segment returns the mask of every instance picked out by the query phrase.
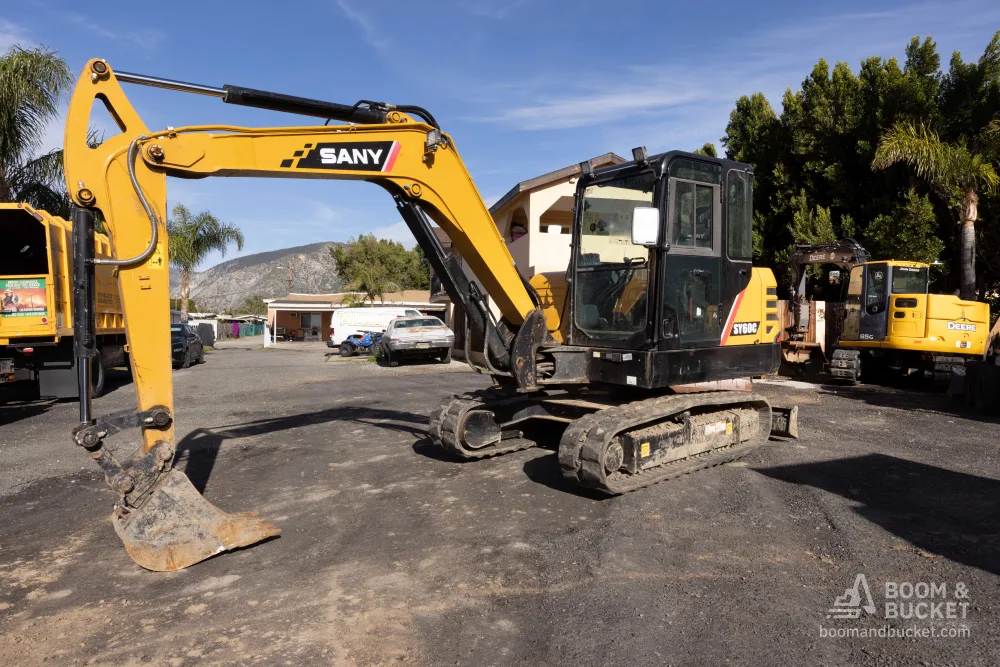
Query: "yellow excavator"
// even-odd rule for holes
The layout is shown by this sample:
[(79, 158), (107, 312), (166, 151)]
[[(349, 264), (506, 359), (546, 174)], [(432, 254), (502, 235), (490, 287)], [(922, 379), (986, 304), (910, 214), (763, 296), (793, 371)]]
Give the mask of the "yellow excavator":
[[(867, 251), (853, 238), (828, 243), (795, 245), (791, 257), (793, 280), (792, 310), (793, 322), (784, 345), (785, 359), (790, 362), (803, 361), (819, 352), (819, 343), (804, 342), (809, 325), (809, 307), (806, 301), (807, 266), (828, 264), (838, 268), (829, 275), (845, 288), (843, 310), (828, 308), (826, 325), (837, 332), (837, 342), (828, 362), (831, 376), (857, 383), (863, 374), (868, 377), (907, 372), (911, 369), (933, 374), (938, 382), (947, 382), (953, 369), (964, 368), (967, 362), (983, 358), (987, 345), (990, 318), (989, 304), (961, 299), (957, 296), (930, 293), (930, 264), (920, 262), (893, 260), (871, 261)], [(846, 285), (841, 277), (841, 271), (846, 272)]]
[[(201, 178), (209, 176), (350, 179), (374, 183), (389, 193), (455, 305), (465, 310), (471, 340), (483, 340), (482, 357), (494, 388), (446, 399), (430, 416), (430, 439), (458, 458), (475, 459), (555, 443), (564, 477), (581, 486), (615, 495), (737, 458), (775, 436), (797, 437), (797, 408), (776, 408), (738, 379), (774, 372), (779, 362), (776, 284), (772, 271), (751, 265), (752, 175), (749, 165), (676, 151), (653, 156), (637, 147), (630, 162), (596, 170), (582, 162), (576, 198), (572, 259), (562, 286), (540, 276), (523, 279), (459, 155), (454, 141), (424, 108), (365, 101), (344, 105), (229, 85), (220, 88), (115, 71), (103, 59), (90, 60), (75, 87), (67, 118), (64, 159), (68, 189), (74, 202), (76, 335), (81, 390), (80, 421), (73, 439), (91, 453), (118, 497), (113, 522), (132, 559), (149, 570), (173, 570), (277, 534), (277, 528), (251, 514), (224, 513), (202, 497), (183, 473), (172, 468), (175, 453), (169, 335), (166, 176)], [(87, 391), (86, 368), (94, 354), (90, 295), (94, 266), (112, 263), (118, 274), (138, 403), (137, 410), (95, 418)], [(211, 125), (149, 130), (126, 97), (124, 82), (218, 97), (225, 102), (326, 119), (327, 125), (257, 128)], [(103, 103), (122, 131), (94, 149), (86, 144), (94, 102)], [(107, 435), (138, 428), (143, 442), (133, 459), (118, 462), (104, 445)], [(93, 222), (99, 210), (114, 245), (113, 258), (93, 258)], [(443, 228), (477, 279), (469, 281), (455, 257), (445, 253), (432, 230), (435, 223)], [(550, 443), (551, 428), (532, 428), (542, 423), (562, 431)], [(500, 317), (487, 305), (484, 293), (493, 300)]]

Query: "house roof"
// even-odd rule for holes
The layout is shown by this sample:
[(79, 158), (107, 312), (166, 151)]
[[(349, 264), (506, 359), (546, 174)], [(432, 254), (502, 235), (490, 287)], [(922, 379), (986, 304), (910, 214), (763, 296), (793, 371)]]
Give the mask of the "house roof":
[[(343, 293), (323, 294), (311, 294), (291, 293), (287, 297), (272, 299), (264, 299), (268, 306), (273, 309), (314, 305), (318, 307), (332, 308), (341, 305), (345, 300), (365, 296), (361, 293), (347, 292)], [(385, 294), (383, 299), (375, 304), (388, 305), (408, 305), (432, 307), (438, 307), (438, 304), (431, 304), (429, 290), (404, 290), (404, 291)]]
[[(495, 215), (501, 208), (517, 195), (549, 184), (559, 180), (573, 176), (580, 173), (580, 163), (573, 165), (520, 182), (490, 207), (490, 215)], [(590, 159), (594, 168), (624, 163), (625, 159), (612, 152), (609, 152)]]

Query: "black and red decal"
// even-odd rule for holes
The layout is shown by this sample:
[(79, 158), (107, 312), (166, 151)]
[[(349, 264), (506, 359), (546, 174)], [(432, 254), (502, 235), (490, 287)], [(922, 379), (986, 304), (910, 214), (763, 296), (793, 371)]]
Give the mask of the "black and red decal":
[[(307, 146), (310, 150), (297, 160), (294, 168), (303, 169), (328, 169), (340, 171), (346, 170), (380, 172), (391, 172), (399, 153), (400, 146), (398, 141), (378, 141), (376, 142), (323, 142)], [(292, 167), (294, 159), (282, 160), (281, 167)], [(302, 151), (295, 151), (295, 157), (301, 156)]]

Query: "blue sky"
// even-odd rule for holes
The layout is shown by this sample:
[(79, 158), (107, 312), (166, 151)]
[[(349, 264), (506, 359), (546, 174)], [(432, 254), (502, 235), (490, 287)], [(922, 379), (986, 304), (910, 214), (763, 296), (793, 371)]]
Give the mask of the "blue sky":
[[(1000, 3), (995, 0), (792, 2), (641, 2), (513, 0), (426, 0), (416, 3), (327, 0), (153, 3), (111, 0), (95, 5), (65, 0), (4, 0), (0, 13), (0, 46), (45, 44), (67, 58), (75, 76), (89, 57), (103, 57), (117, 69), (218, 86), (228, 83), (345, 103), (368, 99), (426, 106), (453, 137), (484, 198), (491, 204), (517, 182), (611, 150), (627, 157), (632, 146), (646, 145), (652, 153), (673, 148), (692, 149), (722, 136), (733, 103), (740, 95), (762, 91), (779, 110), (782, 91), (798, 86), (818, 58), (847, 61), (855, 71), (866, 55), (900, 56), (910, 36), (933, 36), (946, 62), (956, 48), (967, 60), (977, 58), (1000, 25)], [(216, 178), (169, 182), (169, 204), (183, 203), (196, 210), (206, 209), (244, 229), (247, 241), (242, 253), (230, 252), (226, 257), (372, 232), (413, 244), (388, 195), (368, 183)], [(127, 85), (126, 92), (150, 128), (217, 123), (253, 126), (311, 124), (306, 118), (226, 105), (216, 99)], [(62, 127), (54, 122), (45, 147), (61, 144)], [(201, 268), (220, 261), (214, 255)]]

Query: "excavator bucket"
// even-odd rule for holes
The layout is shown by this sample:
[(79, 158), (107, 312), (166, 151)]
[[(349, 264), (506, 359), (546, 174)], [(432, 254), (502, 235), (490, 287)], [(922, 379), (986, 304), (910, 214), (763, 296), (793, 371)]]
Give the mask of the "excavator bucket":
[(247, 546), (279, 534), (280, 530), (268, 522), (257, 517), (255, 512), (230, 514), (220, 510), (202, 496), (183, 472), (171, 470), (160, 478), (150, 496), (138, 509), (131, 510), (124, 518), (117, 515), (113, 517), (115, 528), (131, 558), (143, 568), (154, 571), (173, 571), (181, 569), (225, 551)]

